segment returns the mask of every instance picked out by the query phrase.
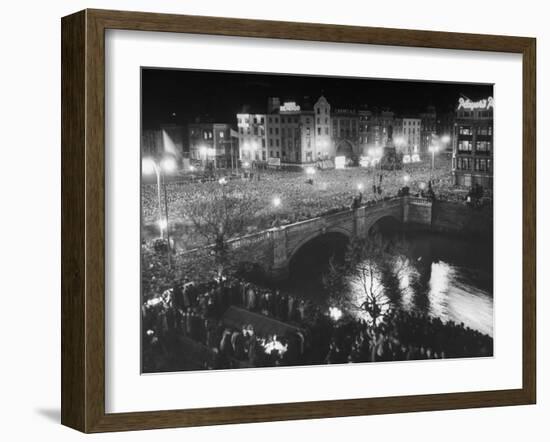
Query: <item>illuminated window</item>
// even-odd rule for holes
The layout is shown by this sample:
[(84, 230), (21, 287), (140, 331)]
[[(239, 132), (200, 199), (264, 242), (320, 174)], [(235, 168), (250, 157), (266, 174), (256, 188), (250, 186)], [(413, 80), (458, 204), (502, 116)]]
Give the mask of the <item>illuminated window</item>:
[(459, 129), (459, 134), (462, 135), (472, 135), (472, 130), (471, 126), (460, 126)]
[(476, 144), (476, 152), (481, 153), (490, 153), (492, 145), (491, 147), (491, 145), (492, 143), (488, 141), (477, 141)]
[(462, 153), (465, 152), (471, 152), (472, 150), (472, 142), (468, 140), (462, 140), (458, 142), (458, 151)]

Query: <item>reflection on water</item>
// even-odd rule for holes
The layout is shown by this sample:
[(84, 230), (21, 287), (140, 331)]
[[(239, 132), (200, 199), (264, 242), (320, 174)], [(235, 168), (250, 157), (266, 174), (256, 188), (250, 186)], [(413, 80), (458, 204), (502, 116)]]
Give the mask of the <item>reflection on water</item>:
[[(398, 277), (398, 288), (393, 289), (380, 278), (375, 281), (375, 285), (382, 285), (386, 295), (391, 299), (396, 308), (401, 308), (408, 311), (419, 311), (446, 321), (454, 321), (493, 337), (493, 296), (492, 267), (492, 243), (476, 240), (474, 241), (432, 233), (414, 233), (401, 234), (404, 247), (400, 248), (399, 256), (395, 256), (395, 266), (399, 268)], [(328, 293), (322, 288), (321, 275), (326, 269), (318, 268), (318, 272), (302, 272), (293, 275), (292, 291), (299, 296), (315, 297), (314, 302), (327, 302)], [(352, 294), (358, 298), (365, 295), (361, 288), (351, 284)]]

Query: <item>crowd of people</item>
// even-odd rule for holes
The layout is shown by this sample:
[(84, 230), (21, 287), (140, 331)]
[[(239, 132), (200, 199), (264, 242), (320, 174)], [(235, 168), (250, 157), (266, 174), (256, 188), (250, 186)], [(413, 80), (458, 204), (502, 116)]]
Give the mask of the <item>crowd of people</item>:
[[(407, 165), (401, 170), (387, 170), (356, 168), (341, 170), (318, 170), (310, 176), (300, 172), (265, 170), (260, 173), (260, 180), (244, 175), (225, 180), (224, 185), (226, 194), (244, 195), (251, 200), (250, 222), (245, 233), (250, 233), (272, 227), (301, 221), (348, 208), (360, 197), (363, 204), (367, 202), (397, 196), (403, 187), (407, 187), (411, 195), (432, 197), (448, 201), (466, 201), (468, 190), (454, 187), (449, 171), (450, 167), (448, 162), (441, 162), (433, 171), (430, 164), (421, 163)], [(166, 184), (170, 227), (180, 237), (185, 237), (185, 247), (192, 248), (200, 245), (201, 238), (193, 234), (193, 222), (185, 216), (187, 207), (215, 198), (221, 184), (215, 178), (209, 180), (179, 183), (175, 182)], [(156, 186), (151, 184), (143, 184), (142, 189), (142, 214), (145, 231), (149, 227), (152, 235), (158, 231), (159, 204)], [(491, 198), (490, 191), (485, 188), (485, 198)], [(275, 206), (272, 201), (276, 198), (279, 203)]]
[[(306, 302), (281, 291), (268, 289), (239, 278), (228, 278), (198, 285), (186, 280), (164, 291), (161, 295), (149, 299), (142, 304), (142, 327), (144, 334), (144, 363), (147, 370), (163, 359), (161, 354), (182, 349), (178, 339), (184, 337), (192, 340), (204, 346), (209, 350), (208, 357), (201, 361), (203, 368), (211, 369), (250, 366), (292, 365), (299, 362), (304, 354), (305, 336), (298, 327), (306, 321)], [(236, 306), (292, 325), (284, 335), (269, 334), (263, 335), (249, 323), (243, 323), (240, 327), (224, 324), (223, 315), (230, 306)]]
[[(227, 278), (198, 286), (186, 280), (165, 291), (159, 296), (146, 301), (142, 304), (144, 369), (163, 370), (186, 369), (186, 366), (158, 366), (170, 352), (184, 351), (180, 338), (187, 338), (204, 347), (202, 359), (193, 366), (208, 369), (296, 365), (328, 364), (490, 356), (494, 353), (492, 337), (451, 321), (444, 323), (439, 319), (411, 310), (391, 309), (377, 323), (349, 315), (335, 319), (321, 306), (310, 303), (277, 289), (272, 289), (237, 278)], [(292, 326), (284, 333), (263, 335), (250, 324), (230, 325), (224, 322), (224, 314), (233, 305)]]

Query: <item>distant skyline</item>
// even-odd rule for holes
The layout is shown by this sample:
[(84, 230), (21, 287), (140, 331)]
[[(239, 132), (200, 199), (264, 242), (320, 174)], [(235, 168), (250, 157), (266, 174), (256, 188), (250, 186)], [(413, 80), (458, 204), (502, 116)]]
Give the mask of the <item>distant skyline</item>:
[(203, 121), (236, 124), (236, 114), (248, 106), (250, 112), (266, 113), (268, 97), (279, 97), (281, 102), (292, 101), (303, 102), (307, 96), (312, 105), (322, 93), (334, 108), (359, 108), (365, 106), (371, 110), (388, 108), (400, 115), (411, 115), (425, 111), (428, 106), (434, 105), (438, 113), (454, 110), (460, 95), (476, 100), (493, 95), (493, 85), (482, 84), (410, 81), (297, 75), (183, 70), (148, 68), (142, 68), (142, 126), (144, 130), (158, 128), (163, 124), (187, 125), (199, 118)]

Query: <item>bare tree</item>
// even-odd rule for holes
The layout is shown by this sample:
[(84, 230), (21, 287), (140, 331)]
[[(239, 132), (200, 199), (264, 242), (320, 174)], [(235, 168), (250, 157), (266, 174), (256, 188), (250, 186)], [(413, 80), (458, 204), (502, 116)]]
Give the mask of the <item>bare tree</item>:
[(240, 192), (230, 191), (226, 189), (227, 184), (222, 180), (219, 187), (214, 188), (207, 198), (202, 198), (184, 207), (182, 215), (191, 221), (196, 233), (204, 239), (206, 248), (212, 251), (208, 254), (214, 258), (214, 265), (217, 270), (218, 276), (225, 274), (233, 266), (237, 264), (236, 250), (230, 246), (230, 240), (243, 235), (247, 227), (256, 214), (256, 210), (253, 199)]
[(333, 258), (329, 261), (329, 269), (324, 278), (324, 285), (329, 290), (333, 304), (340, 306), (345, 311), (366, 312), (375, 326), (394, 301), (396, 293), (403, 290), (399, 284), (404, 268), (405, 261), (399, 257), (402, 245), (396, 242), (385, 239), (382, 235), (378, 234), (365, 239), (355, 239), (349, 245), (342, 263)]

